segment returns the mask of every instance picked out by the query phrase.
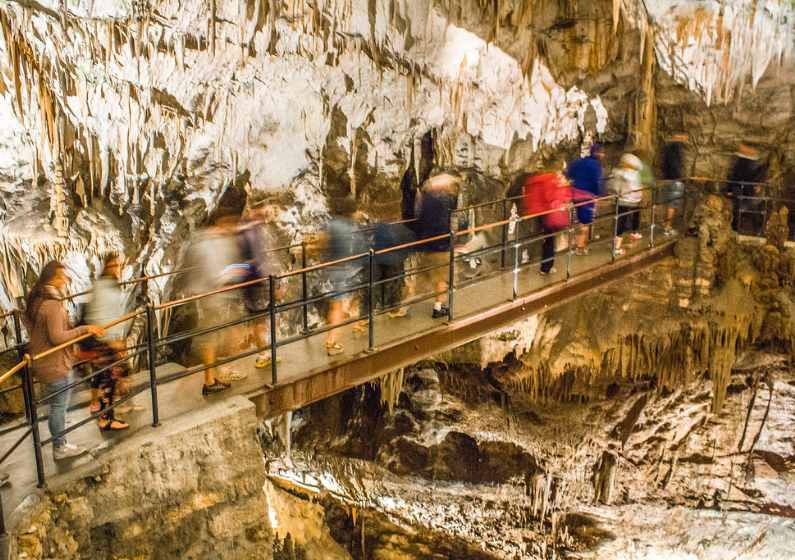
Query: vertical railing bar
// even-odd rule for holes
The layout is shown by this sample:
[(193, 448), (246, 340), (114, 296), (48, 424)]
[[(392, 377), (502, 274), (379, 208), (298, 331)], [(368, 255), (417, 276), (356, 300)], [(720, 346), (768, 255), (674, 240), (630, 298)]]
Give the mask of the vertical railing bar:
[(37, 472), (38, 483), (38, 487), (42, 488), (46, 487), (46, 483), (41, 448), (41, 440), (38, 423), (38, 415), (35, 394), (32, 381), (31, 364), (31, 358), (29, 354), (25, 354), (24, 358), (26, 365), (23, 371), (23, 382), (27, 384), (28, 388), (28, 405), (30, 409), (31, 424), (34, 447), (34, 454)]
[(575, 209), (573, 204), (570, 204), (569, 209), (569, 217), (568, 240), (567, 270), (567, 279), (571, 277), (572, 253), (572, 246), (573, 232)]
[(514, 238), (514, 267), (513, 272), (514, 276), (513, 285), (513, 300), (516, 300), (518, 292), (518, 283), (519, 261), (519, 252), (520, 248), (519, 241), (519, 226), (520, 222), (516, 223)]
[[(13, 315), (16, 343), (18, 348), (17, 353), (19, 359), (24, 360), (24, 351), (22, 345), (22, 341), (21, 318), (19, 309), (15, 308), (13, 310)], [(21, 385), (23, 393), (23, 401), (25, 404), (25, 409), (26, 419), (29, 424), (32, 420), (28, 403), (27, 398), (31, 398), (31, 396), (28, 392), (28, 385), (24, 379), (24, 370), (22, 376)]]
[[(307, 301), (308, 293), (306, 272), (302, 272), (302, 300), (303, 304), (302, 309), (302, 329), (304, 333), (308, 332), (308, 310)], [(301, 269), (306, 269), (307, 265), (306, 240), (301, 240)]]
[(449, 272), (448, 295), (448, 318), (451, 322), (453, 318), (453, 306), (454, 284), (454, 275), (455, 253), (455, 246), (454, 244), (455, 234), (451, 231), (449, 235), (450, 250), (449, 259)]
[(269, 296), (270, 318), (271, 344), (271, 362), (272, 384), (277, 385), (277, 376), (276, 335), (276, 300), (275, 295), (276, 279), (275, 274), (271, 273), (269, 276)]
[(651, 223), (650, 228), (649, 247), (653, 248), (654, 246), (655, 218), (656, 206), (655, 200), (657, 196), (658, 185), (654, 184), (651, 191)]
[(147, 353), (149, 363), (150, 385), (150, 389), (152, 404), (152, 426), (157, 427), (160, 425), (159, 420), (159, 413), (157, 391), (157, 374), (156, 370), (157, 352), (154, 324), (156, 319), (153, 303), (149, 302), (146, 305), (147, 329), (148, 342)]
[(615, 202), (614, 225), (613, 231), (612, 250), (612, 256), (611, 263), (614, 263), (616, 259), (617, 244), (616, 242), (618, 234), (617, 232), (618, 228), (619, 206), (619, 196), (615, 194)]
[[(502, 227), (502, 240), (501, 263), (501, 269), (502, 267), (504, 270), (506, 257), (505, 254), (507, 242), (508, 230), (508, 224), (504, 223)], [(503, 222), (507, 221), (508, 217), (507, 212), (507, 199), (504, 197), (502, 200), (502, 218)]]
[(375, 306), (374, 281), (374, 261), (375, 253), (373, 248), (370, 248), (369, 253), (369, 288), (368, 292), (369, 302), (369, 307), (368, 318), (369, 322), (368, 329), (369, 343), (368, 350), (372, 351), (374, 348), (374, 310)]

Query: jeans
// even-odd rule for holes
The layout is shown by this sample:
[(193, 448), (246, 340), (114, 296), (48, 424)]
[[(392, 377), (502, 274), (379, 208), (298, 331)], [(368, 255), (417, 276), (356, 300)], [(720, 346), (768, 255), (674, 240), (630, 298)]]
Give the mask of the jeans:
[[(54, 436), (64, 430), (65, 426), (66, 410), (70, 400), (71, 389), (64, 391), (49, 399), (49, 404), (50, 408), (49, 413), (48, 425), (50, 433), (53, 438), (53, 448), (59, 448), (66, 444), (66, 438), (62, 435), (54, 438)], [(49, 396), (69, 385), (72, 381), (72, 371), (64, 377), (48, 385)]]

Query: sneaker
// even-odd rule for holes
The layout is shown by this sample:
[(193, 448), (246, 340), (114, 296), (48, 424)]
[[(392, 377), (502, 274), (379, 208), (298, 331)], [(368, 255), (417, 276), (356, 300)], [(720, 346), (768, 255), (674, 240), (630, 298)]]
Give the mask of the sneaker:
[(87, 450), (82, 446), (67, 443), (60, 447), (53, 448), (53, 459), (57, 461), (74, 457), (84, 454)]
[(432, 315), (434, 319), (445, 317), (447, 317), (449, 312), (448, 308), (446, 306), (442, 306), (441, 309), (436, 309), (434, 308)]
[(578, 247), (574, 250), (575, 255), (582, 256), (586, 256), (591, 254), (591, 249), (586, 247)]
[(663, 233), (665, 236), (669, 236), (676, 235), (676, 230), (669, 228), (670, 229), (665, 229)]
[(641, 233), (632, 233), (631, 235), (630, 233), (630, 237), (633, 241), (637, 241), (639, 240), (643, 237)]
[(615, 250), (615, 254), (618, 255), (625, 255), (626, 253), (626, 249), (622, 247)]
[(406, 309), (404, 308), (400, 308), (400, 309), (390, 312), (387, 313), (388, 317), (393, 319), (396, 318), (401, 318), (408, 317), (408, 313)]
[(557, 269), (553, 267), (548, 270), (549, 271), (540, 270), (540, 274), (542, 275), (546, 275), (555, 274), (557, 271)]
[(217, 380), (211, 385), (203, 385), (202, 390), (202, 396), (204, 397), (223, 392), (229, 390), (231, 386), (229, 383), (225, 383)]
[(98, 403), (91, 403), (90, 406), (90, 412), (92, 413), (97, 412), (99, 411), (101, 407), (100, 403), (96, 402)]

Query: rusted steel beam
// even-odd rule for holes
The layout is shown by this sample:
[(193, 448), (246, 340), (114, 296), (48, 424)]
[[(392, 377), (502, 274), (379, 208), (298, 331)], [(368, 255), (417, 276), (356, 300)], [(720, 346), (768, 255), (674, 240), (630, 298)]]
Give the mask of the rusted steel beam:
[(264, 387), (246, 395), (255, 403), (258, 418), (271, 418), (331, 396), (432, 356), (475, 340), (498, 329), (508, 326), (544, 310), (563, 304), (585, 293), (627, 276), (673, 255), (675, 243), (668, 243), (635, 256), (582, 274), (483, 312), (457, 320), (421, 334), (415, 338), (380, 347), (377, 351), (371, 353), (363, 352), (334, 363), (308, 371), (299, 378), (287, 380), (272, 387)]

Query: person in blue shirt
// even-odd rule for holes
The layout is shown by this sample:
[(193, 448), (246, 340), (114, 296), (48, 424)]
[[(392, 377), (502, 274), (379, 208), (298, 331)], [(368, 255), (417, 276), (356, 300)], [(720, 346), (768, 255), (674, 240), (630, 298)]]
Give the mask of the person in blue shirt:
[[(589, 156), (581, 158), (571, 163), (567, 168), (566, 175), (575, 189), (585, 191), (591, 194), (596, 198), (603, 197), (606, 193), (603, 178), (601, 161), (603, 156), (602, 146), (598, 144), (593, 144), (590, 149)], [(575, 254), (580, 255), (587, 255), (591, 253), (590, 249), (585, 246), (588, 229), (593, 222), (596, 202), (581, 203), (576, 206), (577, 218), (582, 227), (578, 233)]]

